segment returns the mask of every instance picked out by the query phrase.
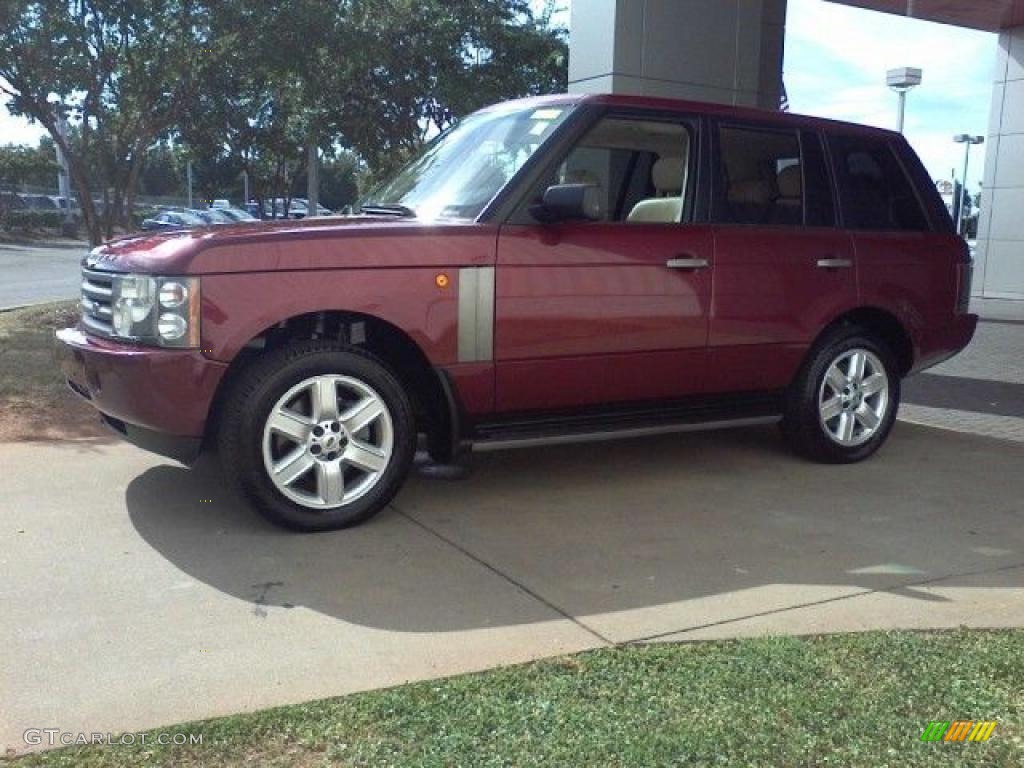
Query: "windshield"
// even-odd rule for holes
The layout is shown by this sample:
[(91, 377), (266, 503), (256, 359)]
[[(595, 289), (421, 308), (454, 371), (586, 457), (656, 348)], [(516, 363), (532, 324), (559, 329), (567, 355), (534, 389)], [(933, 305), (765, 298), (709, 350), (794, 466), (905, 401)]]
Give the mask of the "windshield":
[(555, 106), (492, 110), (473, 114), (429, 143), (422, 152), (393, 178), (368, 195), (361, 205), (365, 209), (388, 207), (424, 219), (475, 219), (490, 201), (566, 118), (572, 108), (569, 104)]

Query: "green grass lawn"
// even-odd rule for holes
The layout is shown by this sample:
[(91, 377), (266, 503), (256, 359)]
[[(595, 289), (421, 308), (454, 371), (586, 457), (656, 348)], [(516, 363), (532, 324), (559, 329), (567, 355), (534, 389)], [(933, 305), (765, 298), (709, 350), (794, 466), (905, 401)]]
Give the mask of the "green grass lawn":
[[(945, 633), (876, 633), (803, 639), (763, 639), (729, 642), (615, 648), (461, 677), (161, 729), (203, 735), (201, 747), (96, 747), (63, 749), (16, 760), (18, 766), (189, 766), (212, 765), (295, 766), (693, 766), (1017, 766), (1024, 765), (1024, 632), (957, 632)], [(999, 720), (988, 743), (922, 743), (919, 739), (929, 720)]]
[(37, 305), (19, 309), (0, 312), (0, 360), (3, 364), (0, 368), (0, 398), (37, 396), (53, 398), (62, 394), (65, 388), (54, 359), (54, 333), (56, 329), (76, 324), (77, 318), (77, 302), (69, 301)]

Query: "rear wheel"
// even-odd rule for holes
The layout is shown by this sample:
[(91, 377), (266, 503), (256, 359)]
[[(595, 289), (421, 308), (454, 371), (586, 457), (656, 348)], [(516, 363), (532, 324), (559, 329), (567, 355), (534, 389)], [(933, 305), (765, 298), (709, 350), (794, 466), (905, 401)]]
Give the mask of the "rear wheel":
[(381, 362), (359, 350), (327, 342), (312, 341), (293, 344), (267, 354), (242, 373), (226, 402), (220, 437), (220, 454), (227, 475), (268, 519), (277, 524), (302, 531), (330, 530), (355, 525), (374, 515), (392, 499), (406, 477), (415, 450), (416, 430), (409, 399), (396, 378)]
[(900, 397), (900, 374), (892, 354), (887, 347), (858, 327), (848, 326), (836, 330), (816, 346), (789, 391), (782, 428), (790, 444), (800, 453), (815, 460), (830, 463), (852, 463), (868, 458), (886, 441), (895, 421)]

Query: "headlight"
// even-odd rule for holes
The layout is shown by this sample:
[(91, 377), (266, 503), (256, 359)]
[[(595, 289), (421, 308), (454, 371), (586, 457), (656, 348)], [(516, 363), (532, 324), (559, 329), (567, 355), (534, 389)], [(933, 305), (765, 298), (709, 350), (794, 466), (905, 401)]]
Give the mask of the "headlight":
[(118, 275), (113, 278), (111, 316), (114, 336), (167, 347), (199, 347), (199, 277), (161, 277), (138, 275)]

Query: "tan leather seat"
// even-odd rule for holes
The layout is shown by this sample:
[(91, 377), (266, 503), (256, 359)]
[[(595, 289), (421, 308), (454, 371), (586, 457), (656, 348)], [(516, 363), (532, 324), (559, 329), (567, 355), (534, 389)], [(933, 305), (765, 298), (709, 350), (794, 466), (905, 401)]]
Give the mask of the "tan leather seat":
[(685, 162), (683, 158), (673, 157), (661, 157), (652, 166), (652, 183), (660, 196), (639, 201), (632, 209), (626, 221), (638, 223), (676, 223), (681, 221), (683, 209), (683, 199), (681, 191), (685, 185)]
[(773, 184), (762, 180), (740, 180), (732, 183), (729, 188), (727, 198), (729, 221), (742, 224), (762, 224), (767, 223), (776, 194)]
[(729, 187), (728, 200), (730, 204), (741, 206), (754, 206), (759, 207), (766, 206), (771, 203), (774, 197), (774, 191), (768, 182), (757, 180), (735, 182)]
[(802, 223), (803, 215), (802, 172), (800, 165), (790, 165), (783, 169), (777, 176), (777, 182), (778, 196), (774, 202), (774, 208), (771, 219), (773, 224), (784, 225), (798, 225)]

